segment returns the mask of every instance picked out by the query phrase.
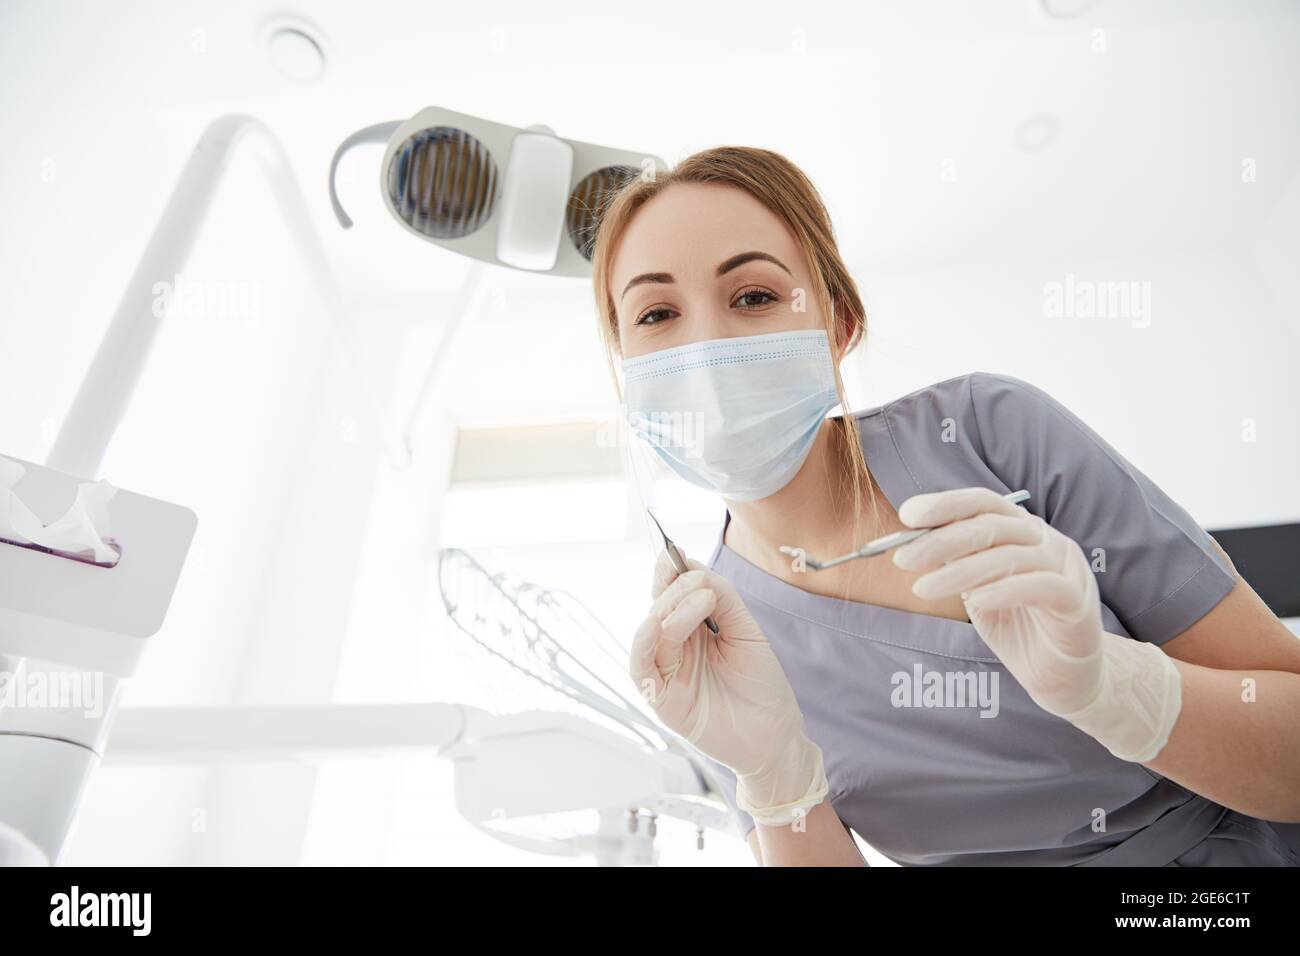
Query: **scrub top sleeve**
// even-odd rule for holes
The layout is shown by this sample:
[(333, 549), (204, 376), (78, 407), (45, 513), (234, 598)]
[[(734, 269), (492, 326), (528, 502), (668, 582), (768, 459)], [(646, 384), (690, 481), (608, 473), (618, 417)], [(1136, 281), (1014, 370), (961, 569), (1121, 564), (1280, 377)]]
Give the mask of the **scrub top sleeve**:
[(1190, 515), (1074, 414), (1039, 388), (1010, 376), (975, 372), (968, 380), (979, 449), (987, 465), (1011, 489), (1027, 488), (1033, 497), (1025, 506), (1077, 542), (1093, 567), (1102, 599), (1132, 637), (1158, 645), (1178, 635), (1216, 606), (1236, 585), (1236, 575), (1211, 538)]

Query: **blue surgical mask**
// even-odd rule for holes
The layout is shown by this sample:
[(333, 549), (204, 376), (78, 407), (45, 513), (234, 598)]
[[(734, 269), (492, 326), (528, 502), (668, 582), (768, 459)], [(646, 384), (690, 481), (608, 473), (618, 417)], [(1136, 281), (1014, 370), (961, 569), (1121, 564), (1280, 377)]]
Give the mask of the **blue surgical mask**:
[(806, 460), (827, 413), (839, 404), (833, 361), (825, 330), (804, 330), (698, 342), (624, 360), (626, 414), (633, 432), (647, 442), (672, 470), (688, 481), (731, 500), (744, 501), (768, 497), (790, 482)]

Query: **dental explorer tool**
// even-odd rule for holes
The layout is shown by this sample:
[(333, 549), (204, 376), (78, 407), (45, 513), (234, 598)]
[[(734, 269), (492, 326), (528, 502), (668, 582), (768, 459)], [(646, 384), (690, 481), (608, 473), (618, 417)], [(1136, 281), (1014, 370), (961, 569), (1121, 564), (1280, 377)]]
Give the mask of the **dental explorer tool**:
[[(673, 541), (667, 535), (651, 510), (647, 507), (647, 513), (651, 518), (663, 539), (666, 551), (672, 563), (679, 574), (686, 573), (689, 569), (684, 557)], [(710, 631), (715, 635), (719, 633), (718, 627), (710, 615), (704, 622)]]
[[(816, 571), (824, 570), (853, 560), (875, 556), (917, 539), (934, 529), (930, 528), (923, 528), (896, 532), (874, 540), (857, 551), (826, 561), (820, 561), (809, 555), (803, 554), (803, 563), (809, 568)], [(1002, 496), (1012, 504), (1020, 504), (1030, 499), (1030, 493), (1024, 489)], [(800, 549), (782, 545), (779, 549), (782, 553), (799, 557)]]

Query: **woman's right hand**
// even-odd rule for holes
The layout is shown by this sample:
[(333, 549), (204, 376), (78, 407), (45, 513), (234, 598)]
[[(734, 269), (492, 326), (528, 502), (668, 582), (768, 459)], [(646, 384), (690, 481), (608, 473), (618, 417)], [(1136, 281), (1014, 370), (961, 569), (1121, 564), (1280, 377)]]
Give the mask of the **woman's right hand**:
[[(688, 571), (679, 575), (663, 551), (656, 564), (650, 611), (636, 632), (631, 651), (630, 674), (662, 723), (708, 756), (731, 768), (737, 776), (737, 805), (760, 823), (784, 826), (823, 800), (828, 792), (821, 749), (807, 737), (795, 695), (767, 639), (729, 581), (695, 561), (688, 561)], [(720, 632), (715, 635), (702, 623), (711, 614)]]

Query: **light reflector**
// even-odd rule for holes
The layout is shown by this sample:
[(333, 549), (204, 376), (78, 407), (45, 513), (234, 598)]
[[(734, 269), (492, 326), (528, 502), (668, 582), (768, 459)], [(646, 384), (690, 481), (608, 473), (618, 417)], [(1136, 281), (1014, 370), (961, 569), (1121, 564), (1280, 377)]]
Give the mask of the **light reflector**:
[(388, 190), (392, 207), (399, 217), (417, 231), (431, 238), (444, 239), (462, 238), (478, 230), (492, 216), (496, 203), (498, 171), (492, 155), (476, 137), (466, 131), (446, 126), (438, 126), (412, 134), (400, 147), (388, 170)]

